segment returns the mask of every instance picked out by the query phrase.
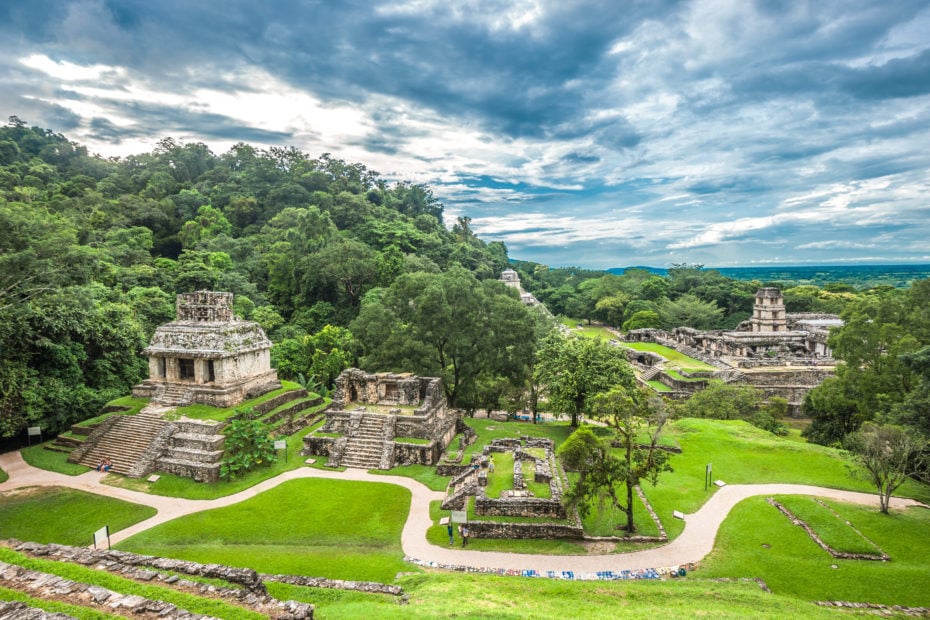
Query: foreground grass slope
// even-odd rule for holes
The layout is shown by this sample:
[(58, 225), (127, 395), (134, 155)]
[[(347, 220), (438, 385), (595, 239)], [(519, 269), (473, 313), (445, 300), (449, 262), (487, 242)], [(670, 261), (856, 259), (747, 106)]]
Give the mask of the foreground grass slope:
[(776, 594), (808, 600), (838, 600), (912, 606), (930, 606), (930, 572), (927, 568), (927, 559), (930, 555), (930, 509), (912, 508), (883, 515), (877, 509), (836, 502), (825, 502), (891, 556), (891, 562), (836, 559), (816, 545), (803, 529), (794, 525), (761, 497), (747, 500), (737, 505), (724, 522), (718, 534), (714, 550), (702, 563), (701, 569), (695, 573), (699, 577), (753, 577), (763, 579)]
[(371, 483), (310, 479), (290, 481), (234, 506), (206, 511), (178, 519), (138, 534), (117, 545), (118, 549), (208, 563), (214, 562), (253, 568), (259, 572), (299, 574), (346, 579), (392, 581), (398, 572), (415, 569), (404, 563), (399, 538), (409, 510), (411, 492), (401, 487)]
[(44, 543), (57, 543), (76, 546), (85, 546), (93, 543), (93, 533), (107, 524), (112, 533), (156, 515), (156, 509), (145, 506), (62, 487), (35, 487), (10, 492), (0, 495), (0, 538), (13, 538)]

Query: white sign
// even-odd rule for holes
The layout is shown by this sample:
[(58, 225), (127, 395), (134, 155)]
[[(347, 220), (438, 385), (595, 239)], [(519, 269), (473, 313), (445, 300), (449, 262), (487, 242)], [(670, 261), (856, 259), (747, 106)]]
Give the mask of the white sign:
[(454, 523), (467, 523), (467, 511), (451, 511), (451, 521)]
[(98, 545), (102, 546), (105, 541), (109, 547), (109, 537), (108, 526), (104, 526), (104, 527), (95, 532), (94, 533), (94, 541), (95, 549)]
[(27, 432), (29, 437), (30, 436), (41, 436), (41, 427), (36, 426), (34, 427), (28, 427)]
[(286, 440), (276, 440), (274, 443), (274, 448), (275, 450), (279, 450), (286, 449), (287, 445)]

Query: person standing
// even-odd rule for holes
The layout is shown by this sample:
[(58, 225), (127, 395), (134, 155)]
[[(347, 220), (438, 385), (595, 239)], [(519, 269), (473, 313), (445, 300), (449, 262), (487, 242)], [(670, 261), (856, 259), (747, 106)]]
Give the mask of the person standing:
[(463, 525), (461, 529), (462, 543), (462, 548), (466, 547), (468, 543), (469, 530), (467, 525)]
[(454, 543), (454, 530), (453, 525), (450, 518), (449, 524), (448, 522), (447, 527), (447, 531), (449, 539), (449, 544), (451, 547)]

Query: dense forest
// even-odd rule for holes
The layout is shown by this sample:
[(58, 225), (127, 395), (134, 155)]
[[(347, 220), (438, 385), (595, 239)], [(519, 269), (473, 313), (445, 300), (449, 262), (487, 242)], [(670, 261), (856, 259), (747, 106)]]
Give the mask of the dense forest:
[[(173, 319), (176, 293), (207, 289), (234, 292), (237, 315), (260, 323), (275, 344), (271, 359), (280, 376), (324, 388), (348, 365), (442, 377), (451, 403), (465, 409), (534, 407), (545, 390), (537, 358), (552, 347), (551, 326), (544, 314), (521, 305), (516, 292), (497, 280), (508, 264), (518, 270), (523, 284), (553, 313), (627, 330), (640, 327), (730, 329), (749, 318), (756, 289), (779, 282), (734, 279), (702, 265), (675, 264), (664, 275), (633, 267), (619, 274), (509, 260), (505, 245), (476, 238), (465, 216), (447, 226), (441, 205), (426, 185), (384, 181), (376, 171), (325, 154), (314, 158), (294, 148), (258, 149), (242, 143), (217, 156), (206, 145), (163, 139), (152, 152), (124, 158), (101, 159), (63, 136), (13, 117), (0, 130), (0, 437), (18, 436), (27, 425), (40, 425), (48, 435), (95, 414), (106, 401), (123, 395), (148, 372), (141, 352), (156, 326)], [(811, 392), (804, 410), (814, 421), (807, 436), (820, 443), (836, 443), (867, 420), (894, 421), (930, 433), (930, 280), (918, 280), (909, 289), (883, 285), (859, 287), (843, 282), (782, 287), (788, 312), (840, 313), (848, 324), (830, 338), (840, 364), (836, 378)]]

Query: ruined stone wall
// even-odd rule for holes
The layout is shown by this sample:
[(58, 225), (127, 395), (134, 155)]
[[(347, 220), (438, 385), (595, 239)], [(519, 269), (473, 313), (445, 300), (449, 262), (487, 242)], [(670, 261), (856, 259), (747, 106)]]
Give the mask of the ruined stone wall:
[(484, 493), (483, 488), (479, 488), (475, 501), (475, 514), (485, 516), (536, 517), (566, 519), (566, 513), (560, 498), (517, 497), (501, 498), (488, 498)]
[(576, 525), (552, 523), (504, 523), (484, 521), (470, 521), (468, 525), (471, 537), (480, 538), (527, 539), (555, 539), (559, 538), (578, 539), (584, 538), (584, 532), (582, 527)]

